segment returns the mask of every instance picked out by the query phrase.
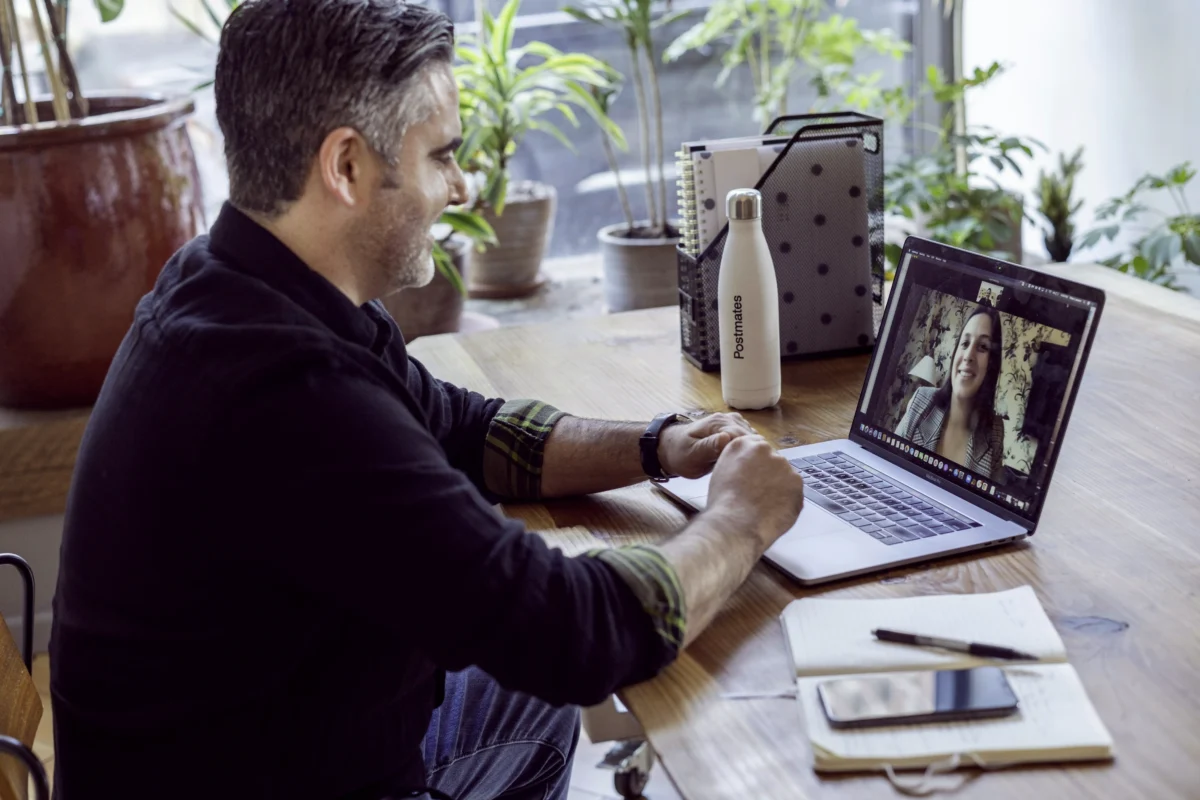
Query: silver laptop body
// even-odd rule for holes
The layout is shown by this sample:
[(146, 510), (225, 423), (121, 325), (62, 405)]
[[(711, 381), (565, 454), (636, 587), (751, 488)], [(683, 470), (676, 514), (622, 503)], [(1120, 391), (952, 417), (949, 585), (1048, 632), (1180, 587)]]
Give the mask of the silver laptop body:
[[(905, 244), (894, 286), (848, 438), (781, 450), (805, 478), (805, 505), (795, 525), (764, 554), (767, 560), (803, 584), (814, 584), (1015, 541), (1033, 535), (1104, 302), (1102, 291), (1054, 276), (911, 236)], [(1010, 344), (988, 355), (1001, 363), (993, 382), (995, 414), (1004, 424), (1003, 447), (987, 447), (988, 452), (1003, 452), (1002, 464), (983, 476), (940, 455), (929, 433), (937, 431), (936, 419), (905, 428), (919, 378), (924, 377), (923, 397), (933, 397), (938, 375), (954, 363), (954, 348), (970, 341), (968, 317), (987, 315), (979, 306), (993, 309)], [(672, 499), (698, 512), (706, 507), (709, 477), (696, 480), (677, 478), (657, 485)], [(911, 432), (909, 439), (897, 437), (897, 429)]]

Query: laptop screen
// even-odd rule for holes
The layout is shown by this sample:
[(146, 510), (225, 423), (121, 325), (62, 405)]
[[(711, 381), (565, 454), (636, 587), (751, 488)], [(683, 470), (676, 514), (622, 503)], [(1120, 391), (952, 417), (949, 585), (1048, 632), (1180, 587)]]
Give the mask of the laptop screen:
[(972, 263), (954, 263), (956, 250), (934, 248), (905, 250), (854, 424), (855, 438), (864, 437), (914, 466), (1030, 520), (1036, 521), (1100, 309), (1095, 299), (1069, 295), (1060, 281), (1040, 279), (1038, 273), (971, 256)]

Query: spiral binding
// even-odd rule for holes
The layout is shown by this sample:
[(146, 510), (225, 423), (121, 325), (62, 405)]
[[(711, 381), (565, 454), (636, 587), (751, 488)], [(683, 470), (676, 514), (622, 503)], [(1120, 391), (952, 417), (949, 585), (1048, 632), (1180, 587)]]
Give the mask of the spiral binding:
[(699, 253), (699, 234), (697, 228), (697, 220), (694, 163), (688, 153), (677, 150), (677, 193), (682, 220), (681, 245), (684, 251), (694, 256)]

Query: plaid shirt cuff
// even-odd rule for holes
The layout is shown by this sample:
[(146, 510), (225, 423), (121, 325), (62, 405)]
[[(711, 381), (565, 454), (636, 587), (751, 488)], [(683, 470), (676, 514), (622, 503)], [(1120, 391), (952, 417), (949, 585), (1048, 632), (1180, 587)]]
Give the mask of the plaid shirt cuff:
[(531, 400), (515, 400), (506, 402), (492, 419), (486, 436), (483, 461), (483, 473), (486, 488), (497, 496), (510, 499), (531, 500), (540, 498), (542, 472), (545, 444), (554, 426), (566, 413), (546, 404)]
[(643, 608), (652, 619), (657, 633), (673, 654), (678, 653), (686, 636), (686, 609), (681, 584), (674, 569), (658, 549), (647, 545), (634, 545), (621, 548), (591, 550), (584, 555), (600, 560), (612, 567), (628, 584), (641, 603)]

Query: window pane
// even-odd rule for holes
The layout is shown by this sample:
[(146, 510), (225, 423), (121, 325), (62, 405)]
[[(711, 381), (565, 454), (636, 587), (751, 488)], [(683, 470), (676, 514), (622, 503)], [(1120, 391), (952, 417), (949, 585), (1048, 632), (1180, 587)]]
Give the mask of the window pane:
[[(600, 227), (623, 220), (618, 198), (596, 125), (583, 118), (578, 130), (563, 121), (563, 128), (575, 145), (575, 153), (544, 133), (533, 132), (518, 149), (510, 165), (514, 179), (540, 180), (554, 186), (558, 194), (558, 208), (548, 254), (552, 257), (576, 255), (598, 251), (596, 234)], [(663, 109), (664, 160), (670, 216), (676, 219), (675, 154), (684, 141), (752, 135), (761, 131), (754, 119), (753, 87), (747, 67), (738, 67), (720, 89), (714, 84), (722, 68), (723, 47), (690, 52), (676, 62), (658, 65)], [(632, 86), (630, 56), (617, 33), (593, 25), (559, 20), (557, 15), (535, 19), (519, 27), (514, 44), (540, 40), (567, 52), (586, 52), (611, 64), (628, 79), (611, 113), (627, 137), (631, 149), (618, 155), (622, 176), (637, 218), (646, 218), (645, 172), (642, 166), (636, 96)], [(839, 12), (856, 17), (864, 30), (889, 28), (899, 37), (908, 37), (916, 4), (879, 2), (850, 3)], [(874, 55), (860, 62), (863, 73), (882, 69), (881, 86), (894, 86), (911, 73), (910, 56), (900, 60)], [(787, 108), (792, 114), (810, 111), (817, 95), (808, 82), (809, 72), (798, 68), (791, 82)], [(700, 10), (658, 32), (656, 47), (659, 51), (703, 17)], [(905, 149), (904, 136), (889, 129), (886, 150), (889, 163)], [(522, 13), (532, 13), (536, 0), (523, 0)], [(453, 0), (472, 17), (471, 3), (466, 0)]]

